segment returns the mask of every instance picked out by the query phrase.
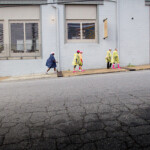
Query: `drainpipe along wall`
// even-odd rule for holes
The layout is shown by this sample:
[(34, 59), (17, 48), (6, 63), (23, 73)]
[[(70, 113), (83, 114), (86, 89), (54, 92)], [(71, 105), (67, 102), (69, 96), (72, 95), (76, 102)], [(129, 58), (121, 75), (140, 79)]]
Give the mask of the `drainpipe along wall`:
[(57, 25), (56, 34), (56, 42), (57, 54), (58, 58), (57, 56), (58, 62), (58, 72), (62, 71), (61, 70), (61, 66), (60, 53), (60, 32), (59, 28), (60, 30), (59, 25), (59, 10), (58, 6), (54, 5), (52, 5), (53, 9), (54, 7), (56, 11), (56, 15), (55, 15), (57, 19), (56, 20), (56, 27)]
[(119, 0), (106, 0), (104, 1), (111, 2), (115, 3), (116, 7), (116, 11), (115, 9), (116, 13), (116, 48), (118, 49), (119, 55), (120, 57), (120, 39), (119, 41), (120, 37), (120, 25), (119, 12)]
[(116, 16), (117, 22), (116, 20), (117, 24), (116, 28), (117, 32), (117, 47), (119, 51), (119, 57), (120, 55), (120, 19), (119, 12), (120, 14), (119, 9), (119, 0), (116, 0)]

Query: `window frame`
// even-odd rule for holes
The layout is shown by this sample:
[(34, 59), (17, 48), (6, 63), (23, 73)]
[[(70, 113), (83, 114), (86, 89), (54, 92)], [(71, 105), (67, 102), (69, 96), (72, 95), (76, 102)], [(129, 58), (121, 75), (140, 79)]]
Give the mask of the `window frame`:
[[(97, 43), (98, 40), (97, 35), (97, 21), (94, 19), (85, 20), (81, 20), (67, 19), (66, 22), (66, 42), (69, 43)], [(95, 25), (95, 39), (83, 39), (82, 27), (82, 23), (94, 23)], [(68, 39), (68, 23), (80, 23), (80, 39)]]
[[(41, 39), (40, 24), (40, 20), (9, 20), (9, 55), (10, 53), (9, 57), (19, 57), (17, 56), (22, 57), (40, 57), (41, 55)], [(24, 36), (23, 34), (24, 40), (23, 40), (24, 42), (24, 53), (13, 53), (11, 49), (11, 23), (23, 23), (23, 28)], [(27, 50), (26, 47), (26, 29), (25, 27), (26, 23), (37, 23), (38, 25), (38, 30), (39, 46), (39, 51), (37, 52), (31, 52), (33, 53), (30, 52), (25, 51)]]

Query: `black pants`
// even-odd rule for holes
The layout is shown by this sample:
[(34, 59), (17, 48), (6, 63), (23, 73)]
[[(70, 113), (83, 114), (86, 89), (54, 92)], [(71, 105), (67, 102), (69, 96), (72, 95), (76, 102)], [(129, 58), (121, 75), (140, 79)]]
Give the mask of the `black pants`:
[(107, 63), (107, 69), (111, 68), (112, 63), (108, 62)]

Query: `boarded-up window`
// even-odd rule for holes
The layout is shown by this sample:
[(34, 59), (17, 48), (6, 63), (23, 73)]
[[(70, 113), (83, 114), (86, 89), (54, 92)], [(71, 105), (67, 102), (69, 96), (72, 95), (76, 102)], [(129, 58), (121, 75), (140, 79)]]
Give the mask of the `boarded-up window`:
[(105, 40), (108, 36), (108, 31), (107, 18), (103, 20), (104, 24), (104, 38)]

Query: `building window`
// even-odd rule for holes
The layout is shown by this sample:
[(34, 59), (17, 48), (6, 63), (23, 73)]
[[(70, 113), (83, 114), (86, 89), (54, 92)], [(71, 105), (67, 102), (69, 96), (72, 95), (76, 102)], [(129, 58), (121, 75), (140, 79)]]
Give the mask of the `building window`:
[(68, 39), (80, 39), (81, 38), (80, 35), (80, 23), (68, 23)]
[(26, 44), (26, 48), (27, 52), (39, 52), (39, 38), (38, 27), (38, 23), (27, 23), (25, 24), (25, 28), (26, 40), (25, 38), (26, 42), (25, 42)]
[(24, 28), (23, 30), (24, 26), (23, 28), (23, 23), (11, 23), (11, 51), (14, 51), (12, 52), (17, 53), (24, 52)]
[(95, 23), (82, 23), (82, 27), (83, 39), (95, 39)]
[(3, 28), (3, 24), (4, 23), (0, 22), (0, 53), (3, 53), (4, 51), (4, 37)]
[(97, 26), (96, 21), (97, 23), (96, 16), (96, 5), (66, 5), (66, 41), (69, 42), (97, 42)]
[(86, 21), (78, 20), (80, 21), (72, 20), (68, 20), (67, 23), (67, 41), (70, 42), (95, 42), (97, 41), (96, 32), (96, 22), (95, 20), (91, 21)]
[(35, 52), (37, 55), (40, 51), (40, 47), (39, 26), (39, 22), (33, 22), (22, 21), (18, 22), (10, 22), (10, 26), (11, 42), (10, 47), (12, 55), (13, 54), (17, 54), (17, 55), (21, 54), (21, 56), (25, 55), (29, 55), (33, 54), (34, 56)]

